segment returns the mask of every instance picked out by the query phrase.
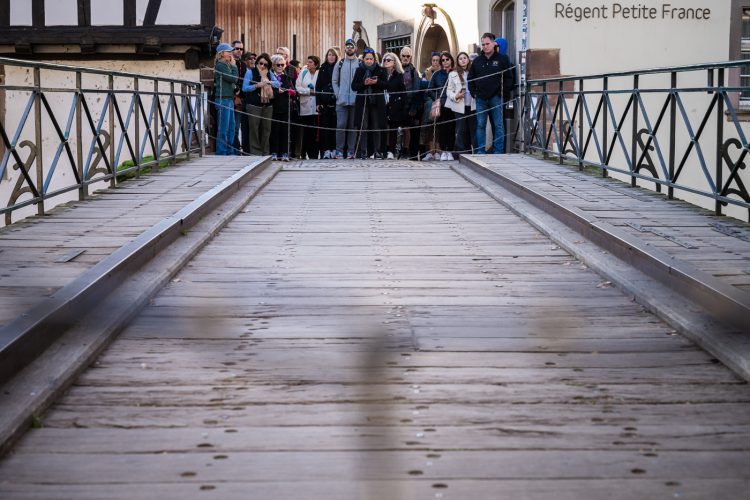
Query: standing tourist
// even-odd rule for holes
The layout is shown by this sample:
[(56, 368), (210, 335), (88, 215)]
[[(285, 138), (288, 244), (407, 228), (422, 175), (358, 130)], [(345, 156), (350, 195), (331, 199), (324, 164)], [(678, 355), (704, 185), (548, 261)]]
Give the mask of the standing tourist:
[(317, 139), (318, 131), (318, 116), (316, 104), (315, 91), (317, 80), (319, 76), (320, 59), (316, 56), (312, 55), (307, 58), (307, 67), (301, 73), (297, 81), (296, 89), (300, 97), (299, 121), (302, 126), (302, 140), (301, 159), (317, 159), (319, 152), (319, 143)]
[[(290, 115), (291, 119), (290, 136), (290, 142), (291, 146), (290, 155), (295, 156), (299, 156), (300, 142), (300, 136), (298, 124), (299, 122), (299, 115), (298, 96), (294, 96), (290, 101)], [(299, 68), (292, 62), (297, 62), (291, 60), (291, 52), (289, 48), (284, 46), (279, 46), (276, 53), (284, 58), (286, 65), (284, 72), (289, 76), (294, 86), (296, 87), (296, 82), (299, 75)]]
[(383, 149), (382, 130), (386, 122), (385, 113), (386, 109), (384, 93), (387, 76), (382, 68), (376, 63), (375, 52), (372, 48), (366, 48), (363, 52), (362, 66), (356, 70), (351, 86), (357, 93), (356, 100), (355, 122), (359, 129), (359, 135), (355, 149), (355, 154), (360, 158), (366, 158), (373, 154), (375, 159), (384, 159)]
[(475, 142), (475, 129), (476, 123), (474, 110), (476, 109), (475, 102), (468, 88), (467, 78), (471, 63), (469, 56), (466, 52), (460, 52), (457, 57), (456, 69), (449, 74), (447, 92), (447, 106), (454, 112), (455, 122), (455, 142), (454, 150), (456, 154), (472, 153)]
[(336, 99), (337, 126), (336, 137), (336, 153), (335, 158), (340, 159), (346, 155), (347, 159), (353, 159), (356, 139), (355, 122), (355, 101), (358, 95), (352, 88), (352, 82), (356, 71), (360, 66), (360, 62), (356, 55), (356, 47), (353, 39), (347, 39), (345, 45), (345, 57), (337, 63), (333, 71), (333, 86)]
[(403, 73), (403, 80), (406, 92), (404, 95), (404, 106), (407, 111), (407, 116), (405, 117), (404, 142), (408, 150), (402, 151), (400, 156), (405, 157), (417, 157), (419, 146), (419, 129), (410, 127), (418, 127), (421, 121), (421, 106), (423, 97), (420, 91), (420, 78), (419, 73), (412, 62), (413, 53), (410, 47), (406, 46), (401, 49), (400, 56)]
[(241, 58), (242, 64), (240, 69), (239, 78), (240, 82), (239, 89), (239, 94), (241, 99), (240, 112), (236, 113), (236, 117), (239, 116), (240, 125), (239, 129), (241, 146), (244, 154), (250, 154), (249, 131), (249, 118), (246, 112), (244, 112), (247, 105), (246, 99), (242, 87), (247, 73), (253, 69), (257, 56), (258, 55), (252, 52), (244, 52)]
[(289, 76), (285, 71), (287, 65), (284, 59), (281, 55), (277, 54), (271, 57), (274, 75), (281, 85), (274, 87), (273, 118), (271, 129), (270, 147), (273, 160), (280, 159), (283, 161), (289, 161), (290, 146), (289, 141), (290, 113), (290, 103), (295, 94), (294, 84)]
[(330, 48), (326, 54), (325, 60), (320, 68), (316, 84), (316, 102), (320, 118), (319, 122), (321, 128), (319, 136), (320, 140), (320, 148), (323, 159), (333, 159), (336, 154), (336, 133), (335, 129), (337, 125), (336, 114), (336, 99), (333, 86), (333, 72), (339, 59), (339, 53), (337, 48)]
[(433, 74), (441, 69), (440, 60), (440, 56), (441, 52), (431, 52), (431, 66), (427, 68), (424, 73), (425, 79), (430, 82)]
[(261, 53), (257, 58), (253, 67), (246, 72), (242, 88), (245, 98), (248, 117), (249, 155), (270, 155), (270, 138), (272, 125), (273, 111), (274, 87), (279, 87), (280, 83), (276, 78), (272, 71), (271, 57), (265, 53)]
[(476, 126), (476, 145), (478, 149), (477, 154), (485, 154), (487, 149), (486, 138), (486, 126), (488, 114), (491, 114), (493, 122), (493, 153), (498, 154), (504, 153), (504, 127), (502, 111), (504, 94), (509, 92), (512, 85), (512, 78), (508, 71), (510, 67), (507, 56), (501, 56), (495, 49), (495, 36), (491, 33), (485, 33), (481, 39), (482, 52), (471, 65), (469, 72), (469, 87), (471, 94), (475, 97), (477, 117)]
[(233, 49), (228, 43), (218, 44), (214, 70), (214, 79), (215, 105), (217, 113), (216, 155), (232, 155), (234, 150), (233, 145), (233, 136), (235, 129), (234, 98), (238, 72), (232, 55)]
[(243, 106), (241, 92), (241, 87), (246, 69), (243, 61), (241, 57), (244, 50), (244, 43), (240, 40), (236, 40), (232, 42), (233, 49), (232, 53), (233, 59), (238, 71), (238, 77), (235, 86), (234, 104), (235, 114), (235, 128), (233, 138), (233, 145), (238, 155), (241, 151), (240, 134), (240, 130), (242, 119), (242, 110)]
[(430, 83), (430, 87), (433, 102), (439, 103), (439, 108), (435, 106), (432, 107), (439, 110), (439, 116), (436, 117), (436, 125), (439, 149), (435, 154), (435, 158), (444, 161), (452, 160), (453, 158), (450, 152), (453, 148), (454, 135), (453, 112), (450, 108), (446, 106), (447, 98), (447, 86), (449, 74), (453, 69), (454, 61), (452, 55), (446, 51), (440, 54), (440, 59), (441, 69), (433, 73)]
[[(422, 159), (428, 161), (434, 159), (440, 159), (434, 157), (433, 152), (437, 150), (433, 127), (434, 121), (430, 116), (430, 112), (434, 101), (432, 92), (425, 92), (423, 95), (423, 112), (421, 121), (423, 126), (420, 130), (420, 142), (423, 146), (422, 150), (426, 151)], [(440, 70), (440, 52), (432, 52), (431, 59), (431, 66), (425, 69), (423, 81), (427, 81), (425, 87), (429, 88), (432, 76), (436, 72)]]
[(406, 99), (403, 70), (397, 54), (389, 52), (383, 55), (382, 65), (386, 75), (385, 95), (387, 120), (387, 128), (392, 130), (383, 135), (383, 139), (387, 138), (382, 150), (387, 146), (395, 158), (403, 155), (405, 148), (408, 148), (408, 142), (405, 142), (401, 127), (405, 125), (408, 112), (406, 105)]

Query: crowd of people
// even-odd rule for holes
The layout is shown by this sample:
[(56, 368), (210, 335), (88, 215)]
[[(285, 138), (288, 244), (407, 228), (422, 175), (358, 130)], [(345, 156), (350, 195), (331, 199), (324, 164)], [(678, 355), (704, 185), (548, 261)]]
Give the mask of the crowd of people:
[[(358, 54), (353, 39), (346, 40), (343, 55), (337, 47), (329, 48), (322, 60), (316, 55), (308, 56), (303, 69), (297, 60), (291, 60), (289, 48), (279, 47), (274, 55), (246, 51), (242, 41), (218, 45), (214, 70), (213, 104), (216, 120), (216, 153), (220, 155), (270, 155), (274, 160), (305, 159), (401, 158), (450, 161), (462, 153), (504, 153), (505, 137), (503, 111), (515, 85), (515, 72), (507, 55), (507, 42), (486, 32), (481, 38), (481, 49), (477, 54), (433, 52), (430, 67), (421, 72), (414, 66), (412, 49), (406, 45), (398, 52), (379, 54), (371, 47)], [(485, 144), (488, 118), (492, 129), (492, 144)]]

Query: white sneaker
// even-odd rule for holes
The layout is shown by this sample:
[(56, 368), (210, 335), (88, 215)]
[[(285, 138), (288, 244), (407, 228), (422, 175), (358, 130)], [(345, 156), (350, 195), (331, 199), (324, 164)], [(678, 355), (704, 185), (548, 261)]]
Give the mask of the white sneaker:
[(452, 156), (451, 154), (447, 152), (442, 152), (440, 160), (443, 161), (450, 161), (452, 160)]
[(330, 159), (330, 151), (325, 151), (323, 157), (323, 159)]
[(392, 152), (388, 152), (387, 155), (387, 159), (394, 159), (394, 154)]
[(425, 161), (430, 161), (434, 159), (433, 154), (428, 152), (428, 153), (423, 156), (422, 160)]

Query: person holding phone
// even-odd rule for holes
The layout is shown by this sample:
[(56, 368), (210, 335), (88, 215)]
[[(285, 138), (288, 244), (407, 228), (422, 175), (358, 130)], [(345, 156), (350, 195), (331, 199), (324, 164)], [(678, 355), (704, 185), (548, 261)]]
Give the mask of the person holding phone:
[(455, 137), (454, 154), (472, 154), (476, 143), (475, 136), (476, 119), (475, 115), (476, 103), (468, 87), (468, 74), (472, 63), (467, 52), (460, 52), (457, 56), (457, 63), (455, 68), (449, 75), (448, 84), (446, 92), (448, 97), (445, 105), (452, 110), (456, 119), (455, 126)]
[(366, 158), (373, 155), (375, 159), (384, 159), (383, 132), (386, 122), (386, 106), (384, 92), (387, 82), (387, 77), (382, 67), (377, 63), (374, 49), (366, 48), (363, 52), (362, 66), (356, 70), (351, 87), (357, 94), (355, 105), (355, 126), (359, 128), (359, 135), (355, 152), (358, 158)]
[(271, 57), (274, 76), (279, 83), (279, 87), (273, 87), (274, 98), (273, 101), (273, 120), (271, 130), (271, 154), (273, 160), (281, 159), (283, 161), (289, 161), (289, 154), (290, 100), (296, 95), (294, 84), (292, 80), (285, 70), (287, 65), (284, 58), (280, 54), (276, 54)]

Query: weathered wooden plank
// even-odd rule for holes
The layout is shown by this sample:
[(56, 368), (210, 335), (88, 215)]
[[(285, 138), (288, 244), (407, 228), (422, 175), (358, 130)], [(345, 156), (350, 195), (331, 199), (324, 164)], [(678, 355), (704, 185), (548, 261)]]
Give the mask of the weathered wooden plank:
[(133, 429), (195, 427), (230, 429), (269, 425), (290, 426), (367, 426), (415, 424), (428, 427), (443, 426), (498, 426), (511, 427), (522, 424), (563, 427), (585, 423), (629, 426), (668, 426), (678, 421), (683, 425), (748, 425), (750, 421), (746, 403), (696, 404), (691, 403), (599, 405), (586, 404), (516, 403), (440, 403), (418, 404), (400, 400), (391, 402), (353, 403), (296, 403), (292, 401), (280, 404), (265, 404), (253, 406), (251, 411), (244, 411), (231, 404), (211, 406), (158, 406), (110, 405), (67, 405), (62, 401), (43, 419), (44, 427), (65, 428), (116, 428)]
[(294, 401), (298, 403), (407, 401), (414, 404), (454, 403), (459, 404), (482, 403), (529, 404), (542, 403), (619, 405), (623, 404), (728, 403), (750, 403), (750, 388), (745, 384), (684, 384), (666, 386), (659, 384), (618, 385), (600, 383), (595, 385), (541, 384), (518, 384), (499, 381), (493, 384), (425, 384), (416, 389), (407, 384), (356, 384), (309, 384), (299, 380), (276, 384), (252, 384), (252, 375), (242, 376), (242, 369), (228, 368), (221, 385), (213, 387), (198, 385), (102, 386), (73, 386), (64, 400), (66, 405), (122, 405), (126, 404), (156, 406), (206, 406), (228, 404), (248, 410), (254, 405)]
[(494, 451), (528, 449), (551, 450), (605, 450), (613, 447), (613, 442), (621, 442), (616, 446), (619, 451), (637, 451), (657, 455), (663, 451), (715, 450), (746, 451), (750, 448), (750, 425), (685, 425), (674, 423), (653, 426), (609, 424), (556, 426), (520, 423), (512, 426), (440, 426), (436, 428), (413, 425), (352, 427), (336, 426), (303, 426), (224, 428), (143, 429), (136, 433), (126, 429), (43, 428), (32, 430), (22, 444), (15, 449), (14, 454), (66, 454), (71, 456), (82, 453), (128, 454), (133, 453), (194, 453), (209, 448), (212, 453), (262, 452), (295, 450), (302, 451), (356, 451), (364, 449), (391, 450), (439, 449), (444, 452), (458, 450), (477, 450)]
[(452, 478), (443, 478), (438, 481), (413, 477), (407, 480), (359, 481), (310, 481), (276, 482), (253, 481), (215, 482), (194, 477), (189, 477), (168, 482), (127, 484), (80, 484), (54, 485), (34, 484), (32, 489), (26, 484), (4, 484), (1, 491), (12, 498), (29, 499), (42, 497), (51, 500), (66, 500), (73, 498), (84, 500), (148, 498), (158, 493), (159, 498), (190, 498), (196, 496), (208, 499), (243, 498), (254, 499), (297, 499), (301, 490), (309, 498), (324, 498), (328, 500), (350, 500), (354, 498), (496, 498), (499, 491), (508, 498), (579, 500), (583, 498), (606, 498), (612, 500), (630, 500), (634, 498), (678, 498), (692, 500), (701, 500), (707, 498), (731, 498), (748, 489), (748, 481), (723, 479), (670, 480), (642, 478), (637, 479), (567, 480), (520, 479), (504, 480), (463, 480)]
[(0, 473), (0, 482), (72, 484), (85, 482), (104, 483), (121, 482), (126, 469), (129, 483), (179, 481), (182, 474), (193, 472), (213, 481), (246, 481), (331, 480), (348, 477), (354, 480), (401, 479), (410, 477), (410, 471), (419, 470), (419, 477), (436, 480), (443, 478), (508, 479), (514, 478), (545, 479), (625, 479), (644, 474), (651, 478), (672, 479), (685, 476), (695, 479), (732, 479), (747, 474), (750, 451), (663, 451), (656, 457), (649, 457), (634, 451), (534, 451), (518, 450), (499, 453), (456, 451), (446, 452), (429, 467), (425, 467), (424, 452), (380, 452), (370, 451), (366, 454), (347, 452), (299, 452), (231, 453), (218, 460), (211, 452), (182, 454), (176, 457), (170, 454), (122, 455), (82, 454), (30, 454), (26, 456), (45, 472), (43, 480), (34, 468), (27, 467), (23, 456), (11, 455), (6, 459)]

